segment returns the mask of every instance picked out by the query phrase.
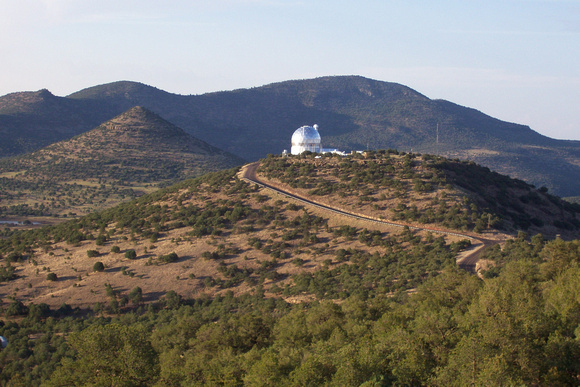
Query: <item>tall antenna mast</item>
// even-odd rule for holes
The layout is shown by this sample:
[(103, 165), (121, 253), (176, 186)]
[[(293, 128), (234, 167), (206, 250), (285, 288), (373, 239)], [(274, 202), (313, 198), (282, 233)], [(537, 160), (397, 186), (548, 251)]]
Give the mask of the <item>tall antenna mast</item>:
[(436, 132), (436, 154), (440, 153), (439, 152), (438, 150), (439, 138), (439, 123), (437, 123)]

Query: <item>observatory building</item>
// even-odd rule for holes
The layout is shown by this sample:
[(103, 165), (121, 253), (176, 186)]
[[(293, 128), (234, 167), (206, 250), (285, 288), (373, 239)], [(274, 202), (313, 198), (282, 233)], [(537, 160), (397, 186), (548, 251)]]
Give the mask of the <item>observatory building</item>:
[(293, 134), (291, 140), (291, 155), (298, 155), (306, 151), (317, 153), (322, 153), (321, 139), (320, 135), (318, 131), (318, 125), (314, 124), (316, 125), (310, 126), (303, 126), (297, 129)]

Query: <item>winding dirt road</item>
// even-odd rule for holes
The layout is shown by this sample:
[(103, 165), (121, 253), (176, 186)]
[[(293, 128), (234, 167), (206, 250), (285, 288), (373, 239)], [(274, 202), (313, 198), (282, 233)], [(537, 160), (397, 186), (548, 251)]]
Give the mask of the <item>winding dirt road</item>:
[(467, 251), (457, 262), (458, 266), (466, 271), (475, 272), (477, 262), (480, 258), (484, 251), (494, 245), (502, 243), (504, 239), (491, 239), (483, 238), (479, 235), (461, 233), (454, 230), (439, 229), (427, 227), (418, 227), (414, 225), (398, 222), (387, 221), (360, 214), (356, 214), (343, 209), (332, 207), (323, 203), (316, 202), (309, 198), (271, 185), (258, 178), (256, 172), (260, 162), (255, 162), (243, 166), (238, 175), (239, 178), (248, 182), (253, 183), (304, 203), (308, 205), (313, 206), (342, 215), (364, 220), (396, 227), (407, 227), (413, 230), (420, 230), (447, 235), (459, 236), (473, 241), (478, 242), (472, 249)]

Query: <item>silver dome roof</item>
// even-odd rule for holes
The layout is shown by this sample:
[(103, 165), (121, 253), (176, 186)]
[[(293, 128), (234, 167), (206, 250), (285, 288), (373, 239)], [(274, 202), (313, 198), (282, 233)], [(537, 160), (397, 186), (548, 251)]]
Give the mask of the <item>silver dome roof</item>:
[(317, 125), (312, 126), (303, 126), (296, 130), (293, 134), (291, 140), (292, 145), (300, 145), (310, 143), (320, 143), (321, 139), (320, 135), (317, 129)]
[(303, 126), (295, 131), (292, 136), (291, 141), (291, 154), (296, 155), (300, 154), (303, 152), (308, 151), (316, 153), (320, 153), (322, 148), (321, 147), (321, 139), (320, 135), (318, 131), (318, 125), (311, 126)]

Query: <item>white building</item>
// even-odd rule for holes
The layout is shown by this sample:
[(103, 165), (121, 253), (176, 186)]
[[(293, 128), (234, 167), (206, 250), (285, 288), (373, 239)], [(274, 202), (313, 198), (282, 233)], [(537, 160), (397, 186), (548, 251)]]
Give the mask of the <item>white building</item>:
[[(293, 133), (291, 140), (291, 155), (298, 155), (306, 151), (309, 151), (315, 153), (331, 153), (346, 156), (348, 153), (332, 148), (322, 148), (321, 137), (318, 131), (318, 125), (310, 126), (302, 126)], [(282, 154), (285, 156), (289, 154), (285, 149)]]
[(321, 144), (321, 139), (320, 135), (318, 131), (318, 125), (314, 124), (316, 125), (310, 126), (303, 126), (296, 130), (293, 134), (291, 140), (291, 155), (298, 155), (306, 151), (317, 153), (321, 153), (322, 149)]

